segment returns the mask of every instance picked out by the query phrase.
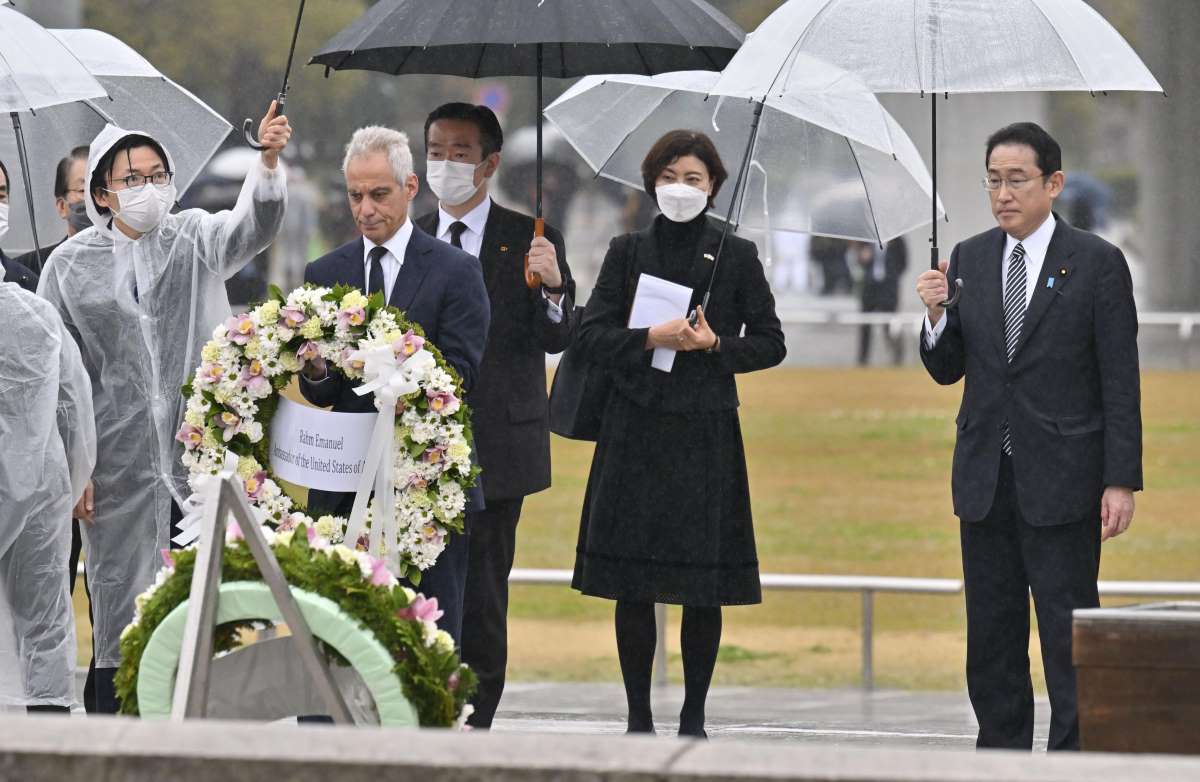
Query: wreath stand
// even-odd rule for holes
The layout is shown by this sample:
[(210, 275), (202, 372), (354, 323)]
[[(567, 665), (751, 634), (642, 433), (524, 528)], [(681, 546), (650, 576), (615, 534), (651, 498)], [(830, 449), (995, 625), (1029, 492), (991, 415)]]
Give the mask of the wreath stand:
[(214, 631), (217, 618), (226, 527), (231, 515), (243, 534), (246, 543), (278, 608), (280, 617), (288, 626), (294, 648), (328, 708), (328, 713), (336, 724), (353, 724), (353, 719), (328, 667), (317, 649), (314, 637), (264, 536), (232, 469), (225, 468), (204, 487), (204, 507), (200, 522), (199, 539), (169, 720), (174, 721), (207, 717)]

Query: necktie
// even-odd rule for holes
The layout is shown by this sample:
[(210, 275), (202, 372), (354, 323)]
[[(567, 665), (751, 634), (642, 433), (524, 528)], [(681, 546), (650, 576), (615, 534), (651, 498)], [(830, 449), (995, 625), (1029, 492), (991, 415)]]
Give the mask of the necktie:
[(450, 225), (449, 230), (451, 238), (451, 245), (462, 250), (461, 235), (467, 230), (468, 226), (464, 223), (460, 221), (456, 221)]
[(382, 266), (382, 258), (388, 252), (386, 248), (382, 246), (376, 246), (369, 251), (370, 268), (367, 295), (377, 291), (383, 293), (386, 302), (389, 292), (384, 290), (384, 278)]
[[(1019, 241), (1009, 257), (1004, 298), (1004, 320), (1008, 363), (1012, 361), (1020, 335), (1026, 306), (1026, 288), (1025, 249)], [(1010, 431), (1007, 420), (1003, 426), (1002, 449), (1005, 454), (1012, 455), (1012, 448)]]

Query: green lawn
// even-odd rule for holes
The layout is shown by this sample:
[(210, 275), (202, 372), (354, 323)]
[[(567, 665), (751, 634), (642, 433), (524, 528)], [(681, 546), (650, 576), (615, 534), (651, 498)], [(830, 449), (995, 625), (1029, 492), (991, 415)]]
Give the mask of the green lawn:
[[(758, 545), (763, 572), (961, 577), (957, 525), (950, 507), (949, 470), (960, 387), (939, 388), (919, 369), (887, 370), (778, 369), (741, 378), (742, 420), (748, 456)], [(1105, 544), (1101, 574), (1103, 579), (1200, 580), (1200, 526), (1194, 522), (1200, 502), (1200, 373), (1154, 372), (1143, 375), (1146, 493), (1139, 494), (1135, 522), (1127, 535)], [(762, 606), (727, 609), (717, 683), (807, 686), (844, 686), (858, 683), (860, 602), (857, 594), (767, 592)], [(511, 609), (511, 677), (515, 679), (618, 680), (610, 603), (556, 587), (515, 587)], [(956, 688), (963, 685), (964, 620), (961, 597), (876, 597), (876, 677), (881, 687)], [(580, 509), (592, 445), (554, 438), (554, 488), (528, 499), (519, 532), (518, 567), (571, 568)], [(86, 609), (79, 613), (81, 645), (87, 644)], [(670, 657), (673, 678), (681, 678), (678, 655)], [(671, 611), (671, 626), (677, 639), (678, 611)]]

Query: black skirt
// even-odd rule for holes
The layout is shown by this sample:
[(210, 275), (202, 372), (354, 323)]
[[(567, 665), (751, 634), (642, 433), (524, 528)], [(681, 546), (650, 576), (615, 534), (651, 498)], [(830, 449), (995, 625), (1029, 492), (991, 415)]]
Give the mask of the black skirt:
[(752, 604), (762, 602), (742, 437), (736, 409), (698, 413), (665, 413), (640, 407), (614, 389), (607, 404), (588, 482), (579, 532), (573, 587), (587, 595), (619, 600), (701, 606)]

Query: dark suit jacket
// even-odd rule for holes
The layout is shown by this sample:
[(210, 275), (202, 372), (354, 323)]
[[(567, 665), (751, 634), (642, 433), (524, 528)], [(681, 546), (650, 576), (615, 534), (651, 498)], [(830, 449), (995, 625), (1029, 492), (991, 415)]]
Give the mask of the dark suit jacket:
[(68, 239), (65, 236), (62, 240), (39, 251), (33, 250), (16, 257), (16, 260), (39, 276), (46, 261), (54, 251)]
[(39, 278), (38, 274), (0, 251), (0, 262), (4, 269), (4, 282), (12, 282), (32, 293), (36, 293)]
[[(559, 267), (568, 291), (560, 302), (564, 317), (557, 325), (550, 320), (541, 290), (528, 290), (524, 280), (524, 259), (533, 236), (534, 219), (492, 202), (485, 228), (479, 257), (493, 315), (478, 378), (469, 395), (476, 446), (483, 473), (483, 488), (487, 501), (519, 498), (550, 487), (550, 453), (546, 383), (546, 353), (559, 353), (569, 345), (577, 324), (573, 303), (575, 286), (567, 264), (563, 235), (548, 225), (544, 235), (555, 245)], [(417, 227), (436, 237), (439, 215), (436, 211), (416, 220)]]
[[(447, 361), (462, 377), (464, 389), (469, 390), (477, 380), (487, 336), (490, 308), (478, 261), (472, 256), (437, 240), (414, 228), (401, 268), (391, 292), (388, 303), (404, 312), (407, 319), (421, 325), (427, 338), (442, 352)], [(365, 289), (364, 242), (357, 238), (309, 264), (305, 271), (305, 282), (331, 287), (342, 283)], [(373, 395), (358, 396), (352, 391), (355, 384), (337, 373), (332, 373), (323, 382), (313, 383), (301, 376), (301, 393), (313, 404), (342, 412), (371, 412), (375, 410)], [(310, 505), (326, 502), (326, 492), (310, 491)], [(477, 486), (469, 495), (469, 506), (482, 500), (482, 492)]]
[(921, 357), (932, 378), (944, 385), (966, 379), (957, 425), (952, 484), (955, 513), (966, 522), (984, 519), (994, 499), (1001, 454), (1002, 425), (1009, 422), (1017, 495), (1023, 517), (1029, 524), (1044, 526), (1099, 519), (1100, 499), (1105, 486), (1142, 489), (1140, 393), (1136, 314), (1129, 269), (1121, 251), (1097, 236), (1074, 228), (1058, 219), (1023, 325), (1012, 363), (1008, 363), (1004, 333), (1001, 272), (1006, 234), (998, 227), (956, 245), (949, 266), (949, 279), (962, 278), (965, 284), (959, 305), (946, 313), (947, 325), (934, 349), (928, 351), (921, 336)]
[[(670, 373), (651, 368), (652, 351), (645, 350), (648, 328), (627, 329), (634, 286), (629, 283), (642, 273), (672, 279), (659, 255), (656, 231), (661, 215), (646, 230), (614, 237), (588, 303), (578, 338), (580, 348), (595, 361), (609, 368), (615, 388), (642, 407), (671, 412), (710, 412), (735, 408), (739, 405), (734, 374), (764, 369), (779, 364), (786, 355), (783, 332), (755, 244), (732, 234), (727, 237), (705, 317), (721, 341), (720, 352), (691, 351), (678, 353)], [(715, 256), (721, 237), (721, 225), (709, 219), (686, 278), (673, 280), (693, 288), (690, 309), (701, 302), (712, 271), (712, 261), (704, 256)]]

